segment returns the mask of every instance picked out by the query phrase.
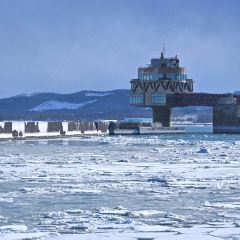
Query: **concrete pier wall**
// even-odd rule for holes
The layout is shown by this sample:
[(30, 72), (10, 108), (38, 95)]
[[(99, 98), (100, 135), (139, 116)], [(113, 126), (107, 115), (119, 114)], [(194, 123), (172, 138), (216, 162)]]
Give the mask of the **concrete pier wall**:
[(4, 122), (0, 122), (0, 134), (3, 133), (5, 133), (4, 124)]
[(4, 125), (4, 130), (6, 134), (9, 133), (11, 134), (12, 132), (12, 127), (13, 123), (11, 122), (5, 122)]
[(213, 107), (213, 129), (214, 133), (240, 133), (240, 105), (236, 103), (224, 103), (224, 102)]
[(39, 137), (49, 137), (66, 136), (70, 136), (86, 134), (102, 134), (107, 133), (108, 129), (108, 123), (102, 122), (86, 122), (81, 121), (77, 122), (36, 122), (32, 121), (32, 122), (17, 121), (9, 122), (0, 122), (0, 139), (18, 138)]
[(171, 108), (169, 107), (155, 107), (151, 108), (153, 109), (153, 122), (157, 122), (161, 123), (163, 127), (171, 127), (171, 119), (172, 115), (171, 112)]
[(28, 122), (24, 123), (25, 125), (25, 133), (36, 133), (40, 132), (39, 127), (39, 123), (37, 122)]
[(63, 127), (62, 122), (48, 122), (47, 132), (58, 132), (63, 131)]

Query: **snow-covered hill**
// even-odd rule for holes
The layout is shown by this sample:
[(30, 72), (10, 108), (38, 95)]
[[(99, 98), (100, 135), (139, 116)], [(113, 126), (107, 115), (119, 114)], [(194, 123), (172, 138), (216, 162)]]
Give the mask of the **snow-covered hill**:
[[(0, 99), (0, 120), (75, 120), (84, 119), (88, 120), (103, 119), (122, 119), (128, 117), (132, 117), (136, 118), (141, 117), (151, 117), (152, 115), (151, 109), (134, 107), (129, 105), (129, 98), (130, 90), (94, 91), (89, 90), (68, 94), (44, 93), (24, 94), (4, 99)], [(174, 109), (173, 112), (175, 115), (190, 114), (211, 114), (211, 108), (201, 107), (193, 108), (195, 107), (184, 108)]]
[(98, 100), (94, 99), (96, 100), (86, 101), (88, 102), (76, 103), (65, 102), (55, 101), (48, 101), (44, 102), (30, 110), (31, 111), (41, 112), (45, 111), (62, 110), (75, 110), (80, 108), (89, 104), (95, 103)]
[(125, 117), (151, 117), (150, 109), (133, 107), (129, 105), (129, 90), (98, 91), (93, 91), (89, 90), (70, 94), (42, 93), (28, 94), (24, 94), (4, 99), (0, 99), (0, 118), (12, 120), (27, 120), (31, 119), (36, 120), (65, 120), (86, 119), (90, 120), (97, 119), (121, 119)]

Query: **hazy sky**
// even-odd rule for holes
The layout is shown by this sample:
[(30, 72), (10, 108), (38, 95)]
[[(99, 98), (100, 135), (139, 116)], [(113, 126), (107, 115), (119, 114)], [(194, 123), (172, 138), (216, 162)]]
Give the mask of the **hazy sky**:
[(22, 93), (41, 92), (57, 92), (66, 93), (89, 89), (94, 90), (104, 90), (129, 88), (129, 80), (137, 76), (137, 67), (149, 63), (151, 57), (159, 57), (165, 41), (167, 56), (179, 56), (181, 65), (187, 68), (189, 76), (195, 80), (195, 91), (226, 92), (240, 89), (240, 0), (234, 0), (118, 0), (0, 0), (0, 97), (5, 97)]

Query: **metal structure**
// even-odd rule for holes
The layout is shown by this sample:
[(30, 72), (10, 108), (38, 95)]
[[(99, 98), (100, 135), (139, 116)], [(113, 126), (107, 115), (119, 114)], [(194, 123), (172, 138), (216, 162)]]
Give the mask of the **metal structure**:
[(165, 58), (164, 54), (162, 53), (160, 59), (151, 59), (151, 64), (145, 67), (138, 68), (138, 78), (130, 81), (131, 85), (130, 104), (134, 106), (145, 107), (151, 107), (153, 111), (153, 122), (161, 122), (164, 127), (171, 127), (171, 108), (175, 107), (196, 106), (214, 106), (218, 105), (220, 99), (236, 99), (236, 104), (240, 104), (240, 94), (222, 94), (200, 93), (193, 93), (193, 87), (194, 83), (193, 79), (187, 77), (185, 69), (179, 65), (179, 61), (178, 57)]

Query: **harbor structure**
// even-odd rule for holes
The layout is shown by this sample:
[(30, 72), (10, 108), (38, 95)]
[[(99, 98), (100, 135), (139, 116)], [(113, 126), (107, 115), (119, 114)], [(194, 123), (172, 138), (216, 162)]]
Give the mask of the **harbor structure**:
[(188, 78), (185, 68), (180, 66), (180, 62), (177, 56), (168, 58), (165, 58), (162, 51), (160, 58), (151, 59), (151, 63), (147, 66), (138, 68), (138, 78), (131, 80), (131, 90), (130, 103), (131, 105), (140, 106), (151, 107), (153, 111), (153, 122), (161, 122), (164, 127), (170, 127), (171, 119), (171, 105), (168, 104), (167, 98), (172, 95), (176, 93), (193, 93), (193, 79)]
[(240, 133), (240, 104), (238, 104), (236, 99), (232, 96), (228, 98), (223, 98), (219, 100), (217, 105), (213, 107), (213, 131), (216, 133)]
[[(143, 107), (148, 107), (152, 108), (153, 114), (153, 123), (160, 122), (163, 127), (171, 127), (171, 109), (174, 107), (199, 106), (212, 106), (214, 116), (213, 118), (214, 132), (240, 132), (240, 115), (239, 111), (240, 101), (240, 96), (238, 92), (234, 93), (219, 94), (207, 93), (194, 93), (194, 80), (188, 77), (187, 73), (185, 68), (180, 66), (180, 61), (178, 56), (166, 58), (162, 51), (160, 58), (151, 59), (150, 64), (144, 67), (138, 67), (138, 77), (130, 81), (131, 85), (130, 104), (134, 106)], [(229, 119), (223, 122), (222, 117)], [(231, 111), (227, 110), (231, 105)], [(220, 113), (224, 111), (224, 115)], [(232, 117), (234, 120), (230, 120)]]
[(66, 122), (68, 121), (60, 122), (56, 122), (26, 121), (9, 121), (5, 122), (0, 122), (0, 140), (7, 139), (18, 139), (41, 138), (46, 138), (70, 136), (90, 135), (101, 134), (108, 134), (108, 127), (109, 123), (105, 121), (94, 121), (96, 122), (88, 121), (74, 121)]

